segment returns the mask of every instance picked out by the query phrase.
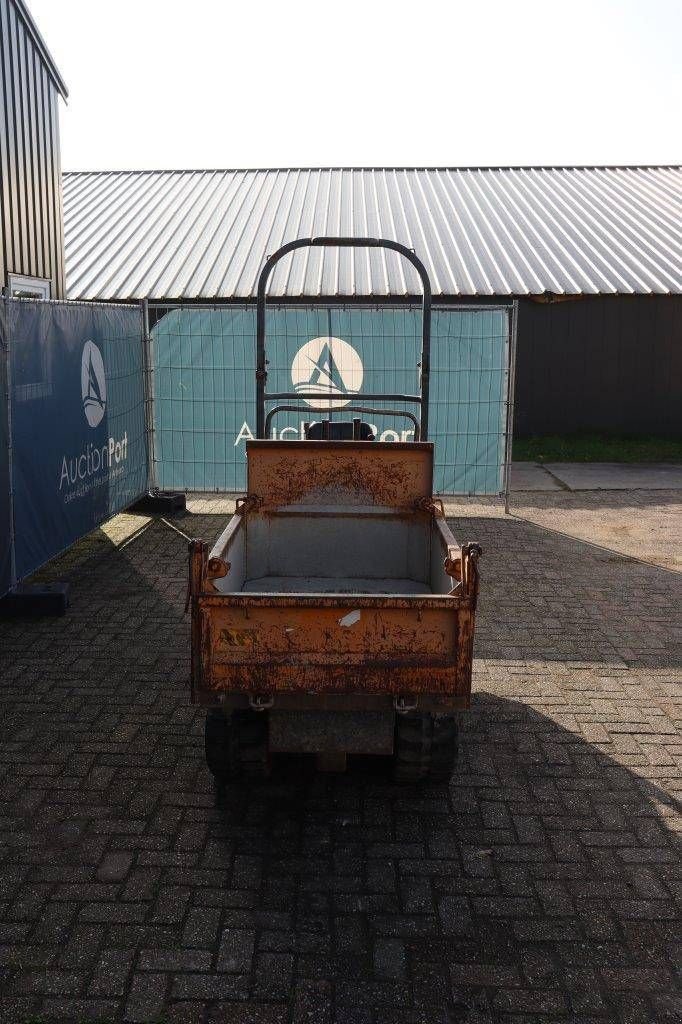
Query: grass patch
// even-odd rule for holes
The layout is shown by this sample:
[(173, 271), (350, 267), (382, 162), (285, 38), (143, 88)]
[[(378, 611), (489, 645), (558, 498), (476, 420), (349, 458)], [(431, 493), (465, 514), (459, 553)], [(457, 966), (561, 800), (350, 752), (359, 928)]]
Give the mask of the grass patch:
[(515, 439), (513, 446), (513, 461), (548, 462), (616, 462), (620, 463), (637, 462), (682, 462), (682, 439), (650, 437), (635, 437), (624, 435), (581, 434), (577, 435), (554, 435)]

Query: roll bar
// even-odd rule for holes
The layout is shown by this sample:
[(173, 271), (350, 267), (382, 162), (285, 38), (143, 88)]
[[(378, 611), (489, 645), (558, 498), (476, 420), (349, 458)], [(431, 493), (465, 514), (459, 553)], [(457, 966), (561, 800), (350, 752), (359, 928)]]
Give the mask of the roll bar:
[[(269, 279), (273, 269), (279, 260), (292, 251), (306, 247), (328, 247), (385, 248), (399, 253), (414, 266), (421, 280), (423, 293), (422, 318), (422, 339), (420, 369), (420, 395), (384, 395), (372, 393), (365, 394), (361, 397), (371, 400), (387, 400), (411, 402), (419, 405), (419, 440), (426, 440), (428, 435), (428, 415), (430, 360), (431, 311), (431, 286), (425, 266), (412, 250), (400, 243), (385, 239), (354, 237), (317, 236), (312, 238), (297, 239), (282, 246), (267, 259), (259, 276), (257, 290), (257, 321), (256, 325), (257, 357), (256, 380), (257, 414), (256, 437), (266, 438), (266, 419), (265, 406), (267, 400), (300, 400), (300, 396), (294, 392), (267, 394), (266, 389), (267, 375), (265, 346), (266, 292)], [(327, 394), (308, 394), (308, 398), (329, 399)]]

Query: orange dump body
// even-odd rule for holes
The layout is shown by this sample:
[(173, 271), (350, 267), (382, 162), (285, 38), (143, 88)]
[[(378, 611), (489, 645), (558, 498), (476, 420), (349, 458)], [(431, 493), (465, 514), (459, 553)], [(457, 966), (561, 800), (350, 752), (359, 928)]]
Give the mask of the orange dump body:
[(429, 443), (374, 443), (350, 441), (254, 441), (247, 443), (248, 493), (211, 550), (200, 540), (190, 545), (190, 594), (192, 614), (192, 692), (195, 703), (239, 705), (249, 700), (295, 707), (361, 707), (396, 698), (434, 708), (465, 708), (469, 704), (480, 548), (475, 544), (459, 545), (446, 524), (440, 503), (432, 499), (433, 445)]

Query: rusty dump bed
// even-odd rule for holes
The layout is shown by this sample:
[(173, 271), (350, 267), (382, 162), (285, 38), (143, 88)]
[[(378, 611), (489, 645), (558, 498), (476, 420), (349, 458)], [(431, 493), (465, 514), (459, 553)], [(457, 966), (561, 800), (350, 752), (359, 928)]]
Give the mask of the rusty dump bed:
[(202, 704), (217, 703), (221, 697), (368, 695), (431, 695), (439, 706), (466, 707), (469, 702), (474, 618), (478, 585), (477, 544), (460, 547), (447, 526), (440, 505), (432, 499), (433, 446), (429, 443), (374, 443), (347, 441), (254, 441), (247, 444), (248, 492), (210, 552), (201, 541), (192, 541), (190, 576), (193, 699)]

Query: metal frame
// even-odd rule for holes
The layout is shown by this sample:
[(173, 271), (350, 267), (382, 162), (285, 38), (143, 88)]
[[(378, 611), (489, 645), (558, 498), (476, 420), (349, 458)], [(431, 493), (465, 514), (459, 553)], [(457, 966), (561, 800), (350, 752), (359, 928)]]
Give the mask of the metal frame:
[[(301, 398), (296, 392), (267, 394), (266, 389), (267, 374), (265, 348), (266, 322), (266, 289), (272, 271), (278, 261), (288, 254), (301, 248), (320, 247), (384, 248), (398, 252), (412, 264), (419, 274), (423, 290), (422, 315), (422, 345), (420, 365), (420, 395), (394, 395), (368, 394), (362, 396), (372, 401), (379, 400), (412, 402), (419, 405), (420, 415), (420, 439), (426, 441), (428, 437), (428, 416), (430, 360), (431, 306), (431, 286), (425, 266), (411, 249), (395, 241), (368, 237), (319, 236), (311, 238), (297, 239), (282, 246), (266, 260), (258, 279), (256, 335), (257, 346), (256, 387), (256, 436), (261, 439), (267, 438), (265, 406), (268, 400), (296, 400)], [(322, 395), (312, 394), (306, 398), (330, 400), (328, 394)]]
[(158, 493), (155, 426), (154, 419), (155, 397), (153, 347), (153, 339), (149, 325), (149, 307), (147, 299), (143, 299), (140, 304), (142, 323), (143, 371), (144, 377), (143, 386), (145, 405), (145, 420), (147, 435), (148, 489), (150, 494)]
[(23, 297), (11, 296), (6, 295), (14, 303), (23, 303), (28, 304), (45, 301), (51, 306), (55, 306), (59, 305), (71, 308), (78, 306), (86, 308), (123, 308), (130, 309), (139, 307), (139, 301), (125, 302), (118, 302), (87, 300), (74, 300), (58, 298), (51, 298), (47, 300), (40, 299), (36, 296), (28, 297)]
[[(270, 307), (278, 310), (289, 309), (326, 309), (330, 307), (341, 310), (363, 310), (378, 311), (386, 308), (400, 310), (422, 309), (422, 304), (413, 298), (406, 300), (402, 297), (390, 295), (373, 300), (369, 295), (355, 299), (351, 296), (331, 295), (329, 296), (302, 296), (294, 299), (290, 297), (280, 296), (273, 300)], [(148, 302), (151, 311), (159, 311), (162, 315), (170, 311), (183, 310), (191, 311), (202, 310), (220, 311), (229, 310), (251, 310), (256, 305), (253, 299), (211, 301), (197, 300), (157, 301), (151, 298)], [(440, 297), (431, 303), (432, 312), (475, 311), (489, 311), (512, 310), (513, 301), (487, 302), (448, 302)], [(131, 305), (124, 303), (107, 303), (107, 305)], [(69, 304), (78, 304), (77, 300), (68, 300)], [(87, 305), (92, 303), (80, 302)]]
[(513, 438), (515, 391), (516, 363), (518, 319), (518, 300), (514, 300), (510, 311), (509, 349), (507, 395), (507, 407), (505, 447), (504, 482), (504, 509), (506, 515), (510, 513), (511, 470), (513, 449)]
[[(408, 419), (413, 423), (415, 430), (415, 441), (420, 441), (419, 427), (419, 423), (415, 415), (407, 411), (388, 409), (380, 409), (367, 407), (345, 406), (343, 412), (360, 412), (365, 414), (397, 417), (403, 417)], [(278, 405), (268, 412), (265, 423), (265, 435), (267, 439), (270, 432), (272, 421), (275, 415), (280, 412), (300, 412), (300, 406), (286, 405)]]

